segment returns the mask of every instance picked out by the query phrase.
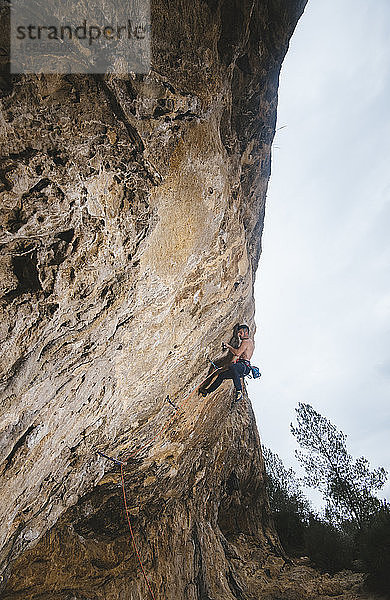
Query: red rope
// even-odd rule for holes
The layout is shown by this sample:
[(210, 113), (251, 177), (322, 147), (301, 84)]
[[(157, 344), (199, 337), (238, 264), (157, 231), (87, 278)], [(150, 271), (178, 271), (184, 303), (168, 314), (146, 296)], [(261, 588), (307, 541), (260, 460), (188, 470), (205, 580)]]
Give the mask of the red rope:
[(143, 574), (144, 578), (153, 600), (156, 600), (152, 589), (149, 582), (137, 547), (130, 520), (127, 503), (125, 486), (124, 477), (123, 467), (121, 464), (121, 474), (122, 486), (124, 502), (126, 516), (129, 527), (133, 545), (136, 554), (138, 559), (139, 564)]
[[(134, 549), (148, 589), (153, 600), (156, 600), (153, 591), (149, 582), (138, 550), (133, 531), (128, 510), (123, 465), (120, 465), (123, 496), (126, 517), (130, 532)], [(178, 406), (179, 408), (183, 406), (188, 399), (204, 384), (204, 382), (223, 367), (218, 367), (211, 373), (197, 386), (188, 394)], [(176, 416), (176, 411), (169, 421), (151, 438), (148, 443), (152, 442), (154, 440), (169, 427)], [(129, 455), (128, 458), (132, 457), (139, 453), (147, 445), (145, 444)]]

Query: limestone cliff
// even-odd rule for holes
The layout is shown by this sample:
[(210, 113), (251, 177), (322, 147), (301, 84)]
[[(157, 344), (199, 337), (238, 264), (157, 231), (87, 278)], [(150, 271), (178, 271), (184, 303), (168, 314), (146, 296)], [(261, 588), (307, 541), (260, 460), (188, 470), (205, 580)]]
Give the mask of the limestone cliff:
[(221, 342), (239, 320), (254, 325), (253, 281), (260, 253), (266, 189), (270, 171), (270, 149), (275, 129), (278, 76), (290, 37), (307, 0), (156, 0), (152, 3), (153, 65), (148, 76), (15, 76), (2, 79), (0, 185), (1, 358), (0, 503), (2, 598), (60, 600), (147, 598), (148, 594), (132, 545), (123, 509), (119, 468), (97, 454), (96, 449), (128, 461), (124, 473), (131, 524), (155, 598), (214, 600), (264, 598), (278, 546), (269, 517), (258, 433), (248, 398), (231, 412), (229, 384), (205, 400), (191, 394), (179, 414), (164, 400), (167, 394), (178, 403), (208, 374), (208, 356), (218, 357)]

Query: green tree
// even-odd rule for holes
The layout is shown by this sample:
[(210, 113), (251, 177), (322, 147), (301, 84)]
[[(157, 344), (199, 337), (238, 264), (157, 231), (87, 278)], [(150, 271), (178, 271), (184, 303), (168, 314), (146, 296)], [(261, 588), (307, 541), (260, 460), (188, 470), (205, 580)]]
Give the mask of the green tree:
[(269, 449), (263, 446), (263, 455), (265, 463), (267, 478), (267, 490), (274, 521), (281, 543), (287, 551), (293, 553), (302, 551), (305, 544), (305, 528), (312, 515), (312, 510), (309, 502), (304, 495), (293, 469), (286, 470), (281, 459)]
[(319, 489), (323, 494), (326, 501), (325, 515), (329, 521), (338, 524), (348, 521), (354, 525), (360, 531), (380, 509), (382, 502), (375, 496), (375, 492), (382, 488), (387, 478), (387, 473), (383, 467), (372, 470), (366, 458), (362, 457), (354, 460), (348, 452), (346, 446), (346, 435), (335, 427), (329, 420), (318, 413), (308, 404), (299, 403), (297, 410), (297, 426), (291, 425), (291, 431), (304, 451), (296, 451), (297, 458), (306, 471), (306, 476), (303, 481), (307, 486)]

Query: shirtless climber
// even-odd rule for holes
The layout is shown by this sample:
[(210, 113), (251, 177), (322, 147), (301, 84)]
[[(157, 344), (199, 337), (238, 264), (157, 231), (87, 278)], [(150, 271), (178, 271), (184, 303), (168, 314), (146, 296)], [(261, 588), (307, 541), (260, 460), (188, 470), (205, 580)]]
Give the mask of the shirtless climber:
[(235, 348), (226, 342), (221, 343), (223, 350), (228, 349), (233, 355), (231, 363), (227, 369), (218, 374), (215, 380), (207, 387), (202, 389), (201, 393), (203, 397), (216, 390), (225, 379), (232, 379), (235, 387), (235, 401), (238, 402), (242, 397), (242, 388), (241, 379), (244, 375), (248, 375), (251, 372), (250, 361), (254, 351), (254, 342), (249, 336), (249, 327), (246, 325), (238, 325), (237, 335), (241, 341), (239, 347)]

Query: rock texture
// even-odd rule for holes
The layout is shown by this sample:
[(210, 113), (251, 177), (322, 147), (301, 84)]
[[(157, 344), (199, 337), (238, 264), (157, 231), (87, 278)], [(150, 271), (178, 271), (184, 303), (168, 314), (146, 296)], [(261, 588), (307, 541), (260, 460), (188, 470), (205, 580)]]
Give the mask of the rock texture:
[(125, 477), (130, 520), (155, 598), (201, 600), (304, 597), (269, 589), (267, 581), (274, 576), (269, 564), (281, 552), (270, 522), (258, 434), (248, 398), (231, 412), (229, 383), (205, 401), (193, 393), (178, 414), (164, 399), (168, 393), (178, 403), (208, 374), (207, 356), (218, 357), (221, 341), (238, 321), (254, 322), (253, 282), (261, 248), (265, 196), (270, 170), (270, 149), (275, 129), (278, 74), (292, 33), (307, 0), (157, 0), (152, 3), (153, 65), (148, 76), (15, 76), (2, 78), (1, 119), (2, 154), (0, 158), (1, 383), (0, 466), (1, 598), (9, 600), (107, 600), (148, 598), (124, 516), (118, 467), (96, 454), (97, 449), (127, 461)]

